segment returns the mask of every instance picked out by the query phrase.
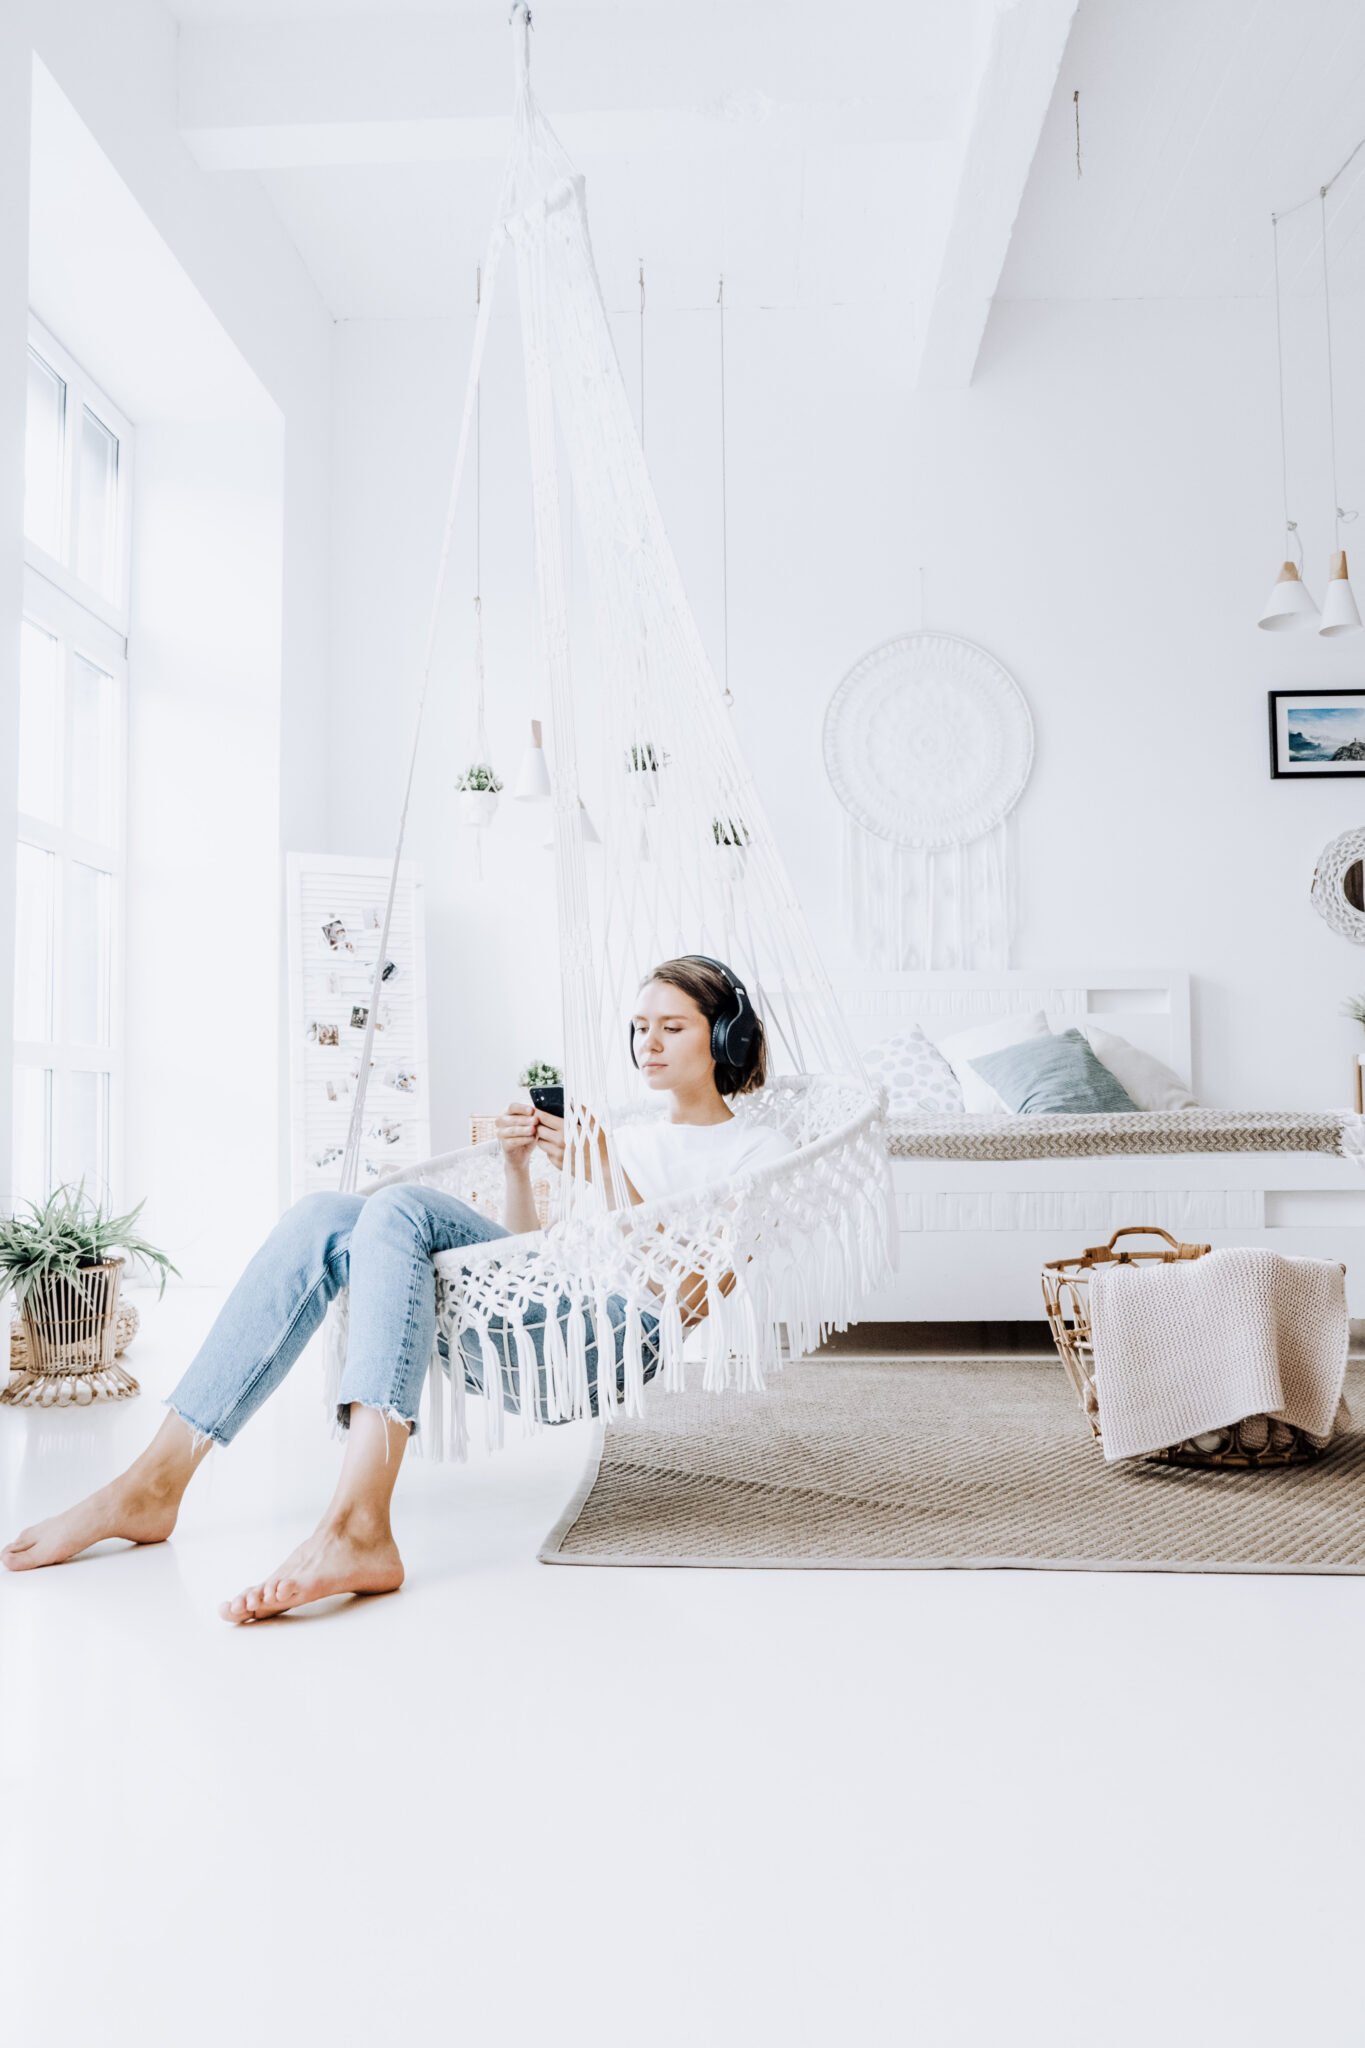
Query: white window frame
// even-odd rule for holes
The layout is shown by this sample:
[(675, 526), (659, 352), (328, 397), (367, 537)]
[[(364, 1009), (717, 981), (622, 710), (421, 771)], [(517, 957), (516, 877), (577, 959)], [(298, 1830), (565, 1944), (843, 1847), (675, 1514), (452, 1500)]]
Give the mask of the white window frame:
[[(34, 314), (29, 315), (28, 344), (66, 384), (61, 486), (62, 520), (60, 557), (49, 553), (24, 535), (25, 565), (127, 639), (129, 620), (133, 426)], [(112, 600), (76, 576), (74, 558), (80, 506), (79, 422), (86, 407), (119, 439), (119, 461), (115, 542), (115, 596)]]
[[(64, 897), (71, 865), (77, 862), (110, 875), (110, 975), (108, 1043), (100, 1046), (77, 1045), (64, 1036), (14, 1042), (13, 1066), (51, 1072), (55, 1091), (61, 1075), (81, 1071), (108, 1074), (106, 1167), (107, 1193), (116, 1204), (121, 1196), (124, 1148), (124, 1043), (129, 582), (134, 429), (36, 317), (29, 316), (29, 344), (66, 383), (66, 413), (63, 445), (62, 556), (73, 557), (79, 516), (79, 426), (85, 406), (119, 438), (119, 457), (115, 544), (117, 602), (82, 582), (68, 561), (56, 558), (24, 536), (23, 618), (61, 643), (63, 724), (60, 736), (61, 825), (19, 811), (17, 839), (56, 856), (53, 931), (64, 932)], [(66, 824), (66, 798), (74, 699), (73, 674), (78, 655), (114, 679), (113, 739), (115, 788), (112, 840), (97, 840)], [(65, 946), (53, 944), (54, 1022), (65, 1033)], [(53, 1156), (53, 1092), (47, 1093), (45, 1153), (50, 1166)]]

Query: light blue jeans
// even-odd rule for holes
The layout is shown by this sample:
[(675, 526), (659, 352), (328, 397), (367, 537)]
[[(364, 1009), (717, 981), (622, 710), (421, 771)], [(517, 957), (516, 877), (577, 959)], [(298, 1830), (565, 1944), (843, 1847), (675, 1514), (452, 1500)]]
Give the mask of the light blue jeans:
[[(504, 1227), (456, 1197), (413, 1183), (396, 1183), (365, 1197), (327, 1192), (304, 1196), (284, 1214), (238, 1280), (195, 1358), (165, 1402), (199, 1435), (225, 1446), (282, 1380), (316, 1331), (337, 1290), (350, 1285), (349, 1334), (336, 1418), (345, 1427), (355, 1400), (403, 1419), (416, 1432), (419, 1401), (436, 1336), (436, 1281), (432, 1254), (508, 1235)], [(503, 1404), (515, 1409), (513, 1337), (496, 1322), (490, 1332), (501, 1366)], [(608, 1297), (618, 1394), (624, 1391), (622, 1355), (626, 1307), (622, 1295)], [(466, 1332), (460, 1360), (466, 1387), (483, 1394), (483, 1361), (478, 1341)], [(538, 1412), (545, 1419), (544, 1309), (525, 1317), (538, 1360)], [(641, 1314), (646, 1380), (658, 1372), (658, 1318)], [(585, 1314), (591, 1413), (597, 1414), (597, 1334), (590, 1314)], [(561, 1297), (558, 1320), (565, 1325), (571, 1304)], [(440, 1352), (447, 1373), (451, 1365), (444, 1338)]]

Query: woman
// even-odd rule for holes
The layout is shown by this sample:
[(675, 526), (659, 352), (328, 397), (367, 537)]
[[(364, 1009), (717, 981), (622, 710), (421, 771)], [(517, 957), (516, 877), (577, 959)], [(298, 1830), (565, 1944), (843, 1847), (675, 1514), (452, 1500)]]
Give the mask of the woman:
[[(437, 1327), (433, 1253), (538, 1228), (529, 1169), (537, 1148), (558, 1168), (564, 1157), (563, 1120), (514, 1102), (496, 1124), (506, 1175), (502, 1225), (454, 1197), (413, 1183), (397, 1183), (365, 1197), (329, 1193), (306, 1196), (286, 1213), (236, 1284), (200, 1351), (164, 1404), (171, 1410), (150, 1445), (121, 1476), (74, 1507), (23, 1531), (0, 1554), (12, 1572), (64, 1562), (97, 1541), (118, 1536), (137, 1544), (165, 1541), (173, 1530), (185, 1490), (211, 1444), (225, 1445), (290, 1370), (340, 1287), (351, 1288), (348, 1344), (337, 1415), (348, 1436), (336, 1492), (315, 1530), (273, 1574), (219, 1606), (225, 1621), (249, 1623), (334, 1594), (396, 1592), (405, 1574), (391, 1527), (390, 1504), (403, 1452), (412, 1433)], [(698, 955), (663, 962), (642, 984), (630, 1026), (631, 1055), (650, 1089), (673, 1096), (669, 1119), (621, 1131), (616, 1142), (630, 1202), (701, 1187), (778, 1159), (794, 1147), (773, 1127), (735, 1119), (724, 1097), (760, 1088), (767, 1074), (763, 1026), (731, 970)], [(682, 1290), (685, 1321), (706, 1315), (705, 1283), (691, 1275)], [(607, 1301), (620, 1385), (624, 1300)], [(589, 1326), (587, 1359), (592, 1410), (597, 1413), (598, 1334)], [(658, 1368), (657, 1319), (645, 1314), (646, 1378)], [(460, 1359), (470, 1387), (483, 1392), (478, 1353)], [(531, 1331), (539, 1357), (544, 1331)]]

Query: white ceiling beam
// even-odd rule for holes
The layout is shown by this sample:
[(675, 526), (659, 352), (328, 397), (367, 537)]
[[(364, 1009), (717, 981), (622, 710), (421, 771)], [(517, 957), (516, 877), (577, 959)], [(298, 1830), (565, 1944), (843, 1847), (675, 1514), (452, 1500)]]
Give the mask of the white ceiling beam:
[(1050, 105), (1078, 0), (999, 0), (989, 32), (964, 145), (960, 173), (937, 277), (919, 334), (913, 379), (918, 388), (965, 388), (971, 382), (1046, 114)]
[[(968, 50), (961, 9), (872, 5), (873, 28), (850, 36), (846, 20), (807, 0), (763, 0), (763, 4), (700, 9), (688, 15), (686, 32), (661, 45), (658, 16), (604, 6), (559, 8), (533, 38), (533, 73), (568, 147), (619, 151), (715, 145), (740, 136), (796, 145), (863, 142), (871, 131), (888, 140), (948, 139), (959, 122)], [(470, 12), (185, 22), (178, 37), (179, 120), (186, 141), (206, 168), (262, 170), (315, 165), (442, 162), (504, 152), (512, 92), (512, 41), (500, 7)]]

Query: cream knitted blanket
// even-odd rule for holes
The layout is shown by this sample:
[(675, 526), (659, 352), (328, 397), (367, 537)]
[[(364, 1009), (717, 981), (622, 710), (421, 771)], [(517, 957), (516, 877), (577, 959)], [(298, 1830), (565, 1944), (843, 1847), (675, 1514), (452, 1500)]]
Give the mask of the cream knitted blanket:
[(1109, 1461), (1144, 1455), (1256, 1414), (1270, 1414), (1325, 1441), (1345, 1414), (1341, 1397), (1350, 1338), (1342, 1267), (1333, 1262), (1250, 1248), (1229, 1248), (1180, 1264), (1100, 1265), (1090, 1276), (1090, 1305), (1094, 1364), (1104, 1456)]

